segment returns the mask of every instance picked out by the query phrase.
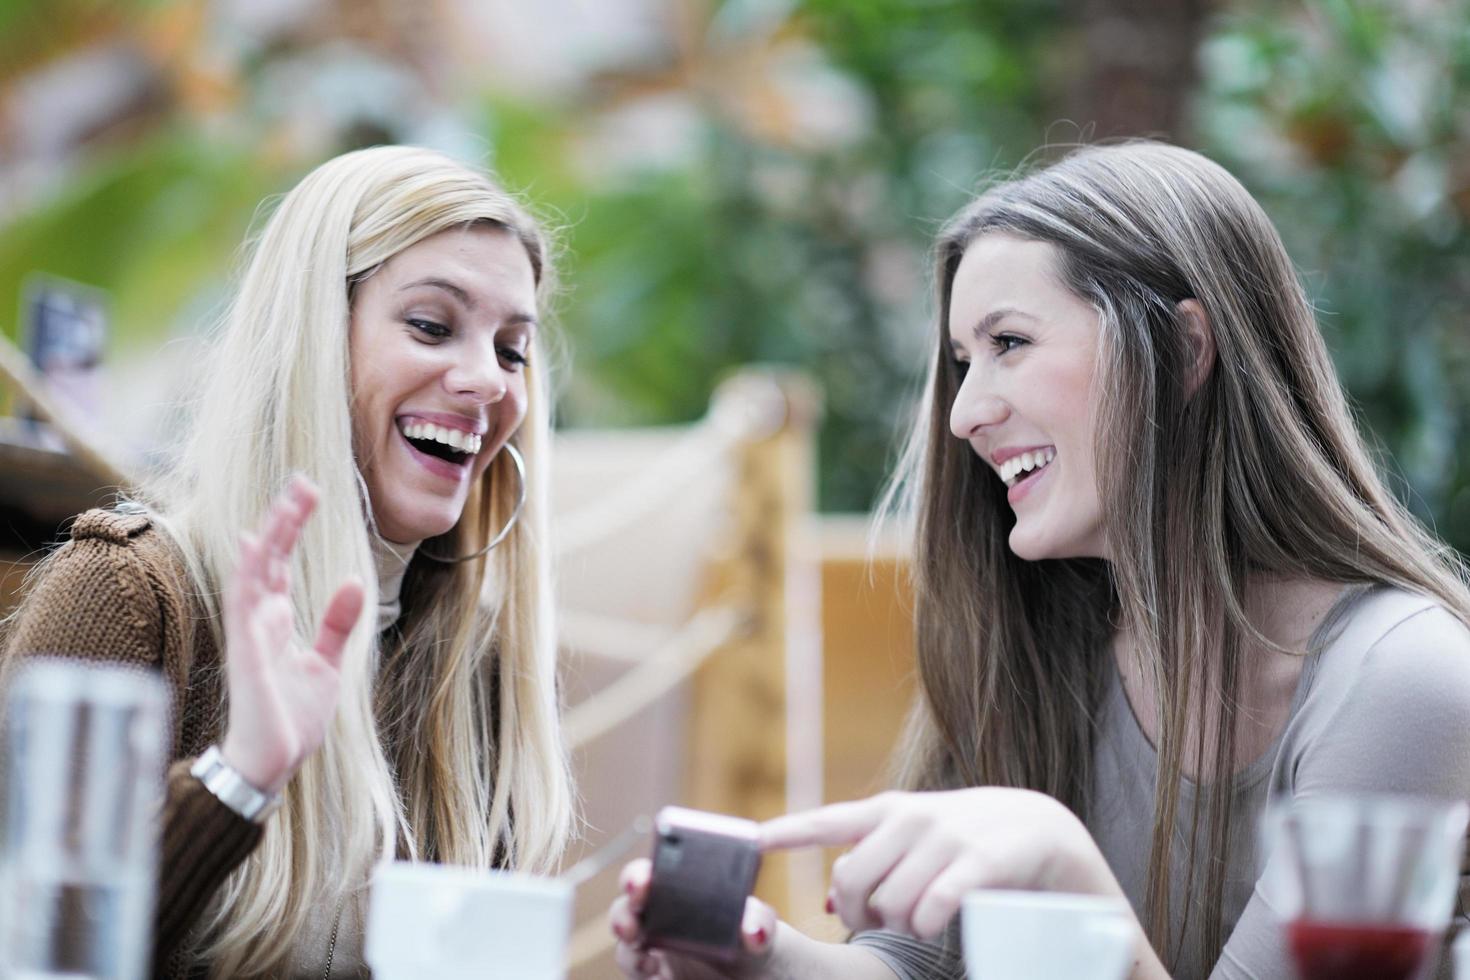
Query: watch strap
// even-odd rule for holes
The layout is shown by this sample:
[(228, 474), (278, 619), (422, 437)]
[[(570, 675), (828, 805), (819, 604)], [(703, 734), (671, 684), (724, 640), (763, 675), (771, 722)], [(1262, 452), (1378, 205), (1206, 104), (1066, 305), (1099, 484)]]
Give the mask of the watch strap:
[(264, 822), (283, 800), (280, 793), (264, 793), (253, 785), (225, 761), (217, 746), (210, 746), (192, 765), (190, 771), (219, 801), (243, 818), (258, 824)]

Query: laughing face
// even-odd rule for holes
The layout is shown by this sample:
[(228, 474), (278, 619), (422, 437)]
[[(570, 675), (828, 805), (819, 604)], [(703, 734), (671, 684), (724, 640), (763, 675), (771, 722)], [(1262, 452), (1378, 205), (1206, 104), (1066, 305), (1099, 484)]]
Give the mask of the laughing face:
[(952, 352), (964, 375), (951, 409), (951, 430), (967, 442), (1007, 488), (1006, 497), (1016, 517), (1008, 545), (1019, 558), (1106, 557), (1100, 497), (1094, 463), (1094, 388), (1100, 341), (1100, 319), (1095, 310), (1063, 286), (1058, 276), (1058, 255), (1053, 245), (989, 232), (977, 238), (964, 253), (953, 281), (948, 329)]
[(349, 344), (353, 401), (354, 449), (367, 486), (379, 531), (389, 542), (414, 543), (445, 532), (458, 522), (470, 489), (525, 416), (527, 403), (526, 367), (536, 332), (536, 297), (533, 271), (527, 252), (514, 233), (495, 226), (479, 225), (437, 233), (395, 255), (358, 286), (353, 300)]

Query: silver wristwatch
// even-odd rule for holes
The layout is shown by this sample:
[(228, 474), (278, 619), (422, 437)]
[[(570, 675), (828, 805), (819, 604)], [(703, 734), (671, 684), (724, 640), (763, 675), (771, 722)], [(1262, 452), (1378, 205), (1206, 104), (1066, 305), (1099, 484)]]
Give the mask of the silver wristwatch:
[(280, 804), (282, 800), (281, 794), (262, 792), (250, 783), (224, 760), (217, 746), (210, 746), (194, 763), (190, 771), (221, 802), (242, 817), (256, 823), (263, 823)]

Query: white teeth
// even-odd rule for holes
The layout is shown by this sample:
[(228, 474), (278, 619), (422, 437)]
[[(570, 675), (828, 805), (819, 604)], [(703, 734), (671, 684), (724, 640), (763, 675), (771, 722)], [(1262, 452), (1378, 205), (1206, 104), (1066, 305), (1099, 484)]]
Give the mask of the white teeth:
[(1048, 464), (1054, 459), (1056, 454), (1053, 448), (1048, 448), (1020, 453), (1000, 465), (999, 472), (1002, 479), (1007, 485), (1013, 485), (1023, 472), (1030, 472)]
[(411, 423), (400, 426), (401, 432), (409, 439), (437, 441), (458, 451), (474, 455), (479, 453), (482, 443), (482, 436), (429, 423)]

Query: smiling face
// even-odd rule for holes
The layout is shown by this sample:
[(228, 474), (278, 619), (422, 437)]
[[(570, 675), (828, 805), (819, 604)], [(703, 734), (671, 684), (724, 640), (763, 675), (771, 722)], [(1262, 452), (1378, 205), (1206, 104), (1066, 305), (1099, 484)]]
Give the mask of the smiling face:
[(1059, 256), (1053, 245), (989, 232), (976, 238), (966, 250), (956, 271), (950, 299), (949, 339), (964, 376), (951, 408), (951, 431), (966, 442), (1007, 486), (1007, 499), (1016, 519), (1008, 541), (1012, 552), (1026, 560), (1106, 555), (1101, 502), (1095, 470), (1093, 409), (1100, 341), (1100, 318), (1094, 309), (1062, 285), (1058, 274)]
[(528, 253), (514, 234), (494, 225), (440, 232), (398, 253), (358, 285), (353, 299), (349, 345), (355, 454), (366, 482), (379, 531), (389, 542), (412, 543), (446, 532), (458, 522), (471, 487), (522, 421), (527, 409), (526, 367), (536, 330), (536, 285)]

